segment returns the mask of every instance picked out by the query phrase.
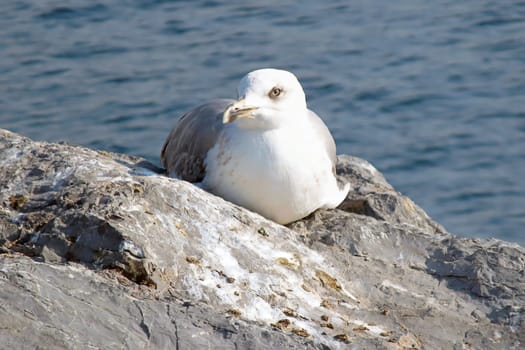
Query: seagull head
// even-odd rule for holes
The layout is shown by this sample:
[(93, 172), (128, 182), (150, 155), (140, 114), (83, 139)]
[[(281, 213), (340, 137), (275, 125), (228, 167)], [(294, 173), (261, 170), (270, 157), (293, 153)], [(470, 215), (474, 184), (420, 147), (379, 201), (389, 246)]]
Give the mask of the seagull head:
[(276, 128), (287, 122), (292, 122), (305, 115), (307, 110), (305, 94), (298, 80), (295, 75), (287, 71), (274, 69), (261, 69), (250, 72), (241, 79), (238, 89), (238, 100), (228, 106), (225, 110), (223, 116), (223, 123), (235, 123), (238, 127), (248, 129), (258, 129), (267, 130)]

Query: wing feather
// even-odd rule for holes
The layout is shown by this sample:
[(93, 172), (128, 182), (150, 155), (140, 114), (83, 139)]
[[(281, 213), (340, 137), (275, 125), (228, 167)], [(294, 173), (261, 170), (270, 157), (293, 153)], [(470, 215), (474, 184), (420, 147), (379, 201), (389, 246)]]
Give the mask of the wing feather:
[(161, 161), (170, 176), (175, 177), (192, 182), (198, 182), (202, 181), (206, 173), (205, 164), (205, 159), (208, 151), (216, 142), (217, 138), (223, 127), (222, 116), (225, 109), (234, 100), (223, 99), (211, 101), (199, 106), (185, 114), (181, 117), (169, 135), (163, 146), (161, 153)]
[(334, 168), (334, 172), (335, 174), (336, 156), (336, 145), (334, 140), (328, 128), (321, 118), (314, 112), (308, 109), (308, 115), (313, 126), (319, 136), (318, 137), (322, 139), (325, 147), (325, 149), (331, 160)]

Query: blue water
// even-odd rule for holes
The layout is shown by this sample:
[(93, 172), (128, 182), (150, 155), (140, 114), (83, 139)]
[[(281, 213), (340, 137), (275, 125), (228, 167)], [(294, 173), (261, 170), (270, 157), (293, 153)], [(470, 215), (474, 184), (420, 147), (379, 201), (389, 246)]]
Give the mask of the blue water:
[(39, 140), (55, 141), (62, 140), (91, 147), (139, 155), (157, 163), (160, 148), (167, 134), (179, 116), (189, 108), (210, 98), (234, 97), (238, 80), (248, 71), (264, 67), (276, 67), (293, 71), (303, 83), (310, 107), (322, 115), (336, 138), (339, 153), (347, 153), (370, 160), (397, 189), (410, 197), (450, 231), (463, 236), (495, 237), (525, 244), (525, 30), (525, 2), (509, 0), (431, 1), (275, 1), (260, 5), (248, 5), (241, 1), (171, 1), (151, 0), (61, 1), (41, 0), (25, 1), (3, 0), (0, 6), (0, 126)]

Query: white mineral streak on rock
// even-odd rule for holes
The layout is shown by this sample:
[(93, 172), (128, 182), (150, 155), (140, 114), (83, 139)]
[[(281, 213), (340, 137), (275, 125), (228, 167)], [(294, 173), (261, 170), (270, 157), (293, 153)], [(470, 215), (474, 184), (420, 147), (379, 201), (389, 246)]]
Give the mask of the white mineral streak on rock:
[(428, 298), (422, 294), (416, 293), (405, 288), (400, 285), (393, 282), (389, 280), (385, 280), (381, 283), (380, 288), (390, 288), (396, 290), (396, 291), (401, 293), (408, 294), (413, 297), (418, 298), (423, 298), (427, 300), (428, 301), (426, 302), (431, 304), (434, 299), (432, 298)]

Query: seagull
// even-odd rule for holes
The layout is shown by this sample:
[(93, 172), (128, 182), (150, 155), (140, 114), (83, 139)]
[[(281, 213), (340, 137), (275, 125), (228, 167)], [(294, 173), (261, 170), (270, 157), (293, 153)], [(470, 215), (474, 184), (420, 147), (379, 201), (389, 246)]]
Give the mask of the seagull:
[(210, 101), (195, 108), (182, 116), (166, 140), (161, 152), (161, 160), (169, 176), (195, 183), (205, 190), (281, 224), (287, 224), (303, 218), (320, 208), (336, 208), (346, 197), (350, 187), (348, 183), (342, 185), (336, 178), (336, 147), (333, 137), (321, 118), (307, 107), (305, 93), (296, 76), (288, 71), (267, 68), (253, 71), (243, 77), (238, 86), (238, 100), (219, 99)]

